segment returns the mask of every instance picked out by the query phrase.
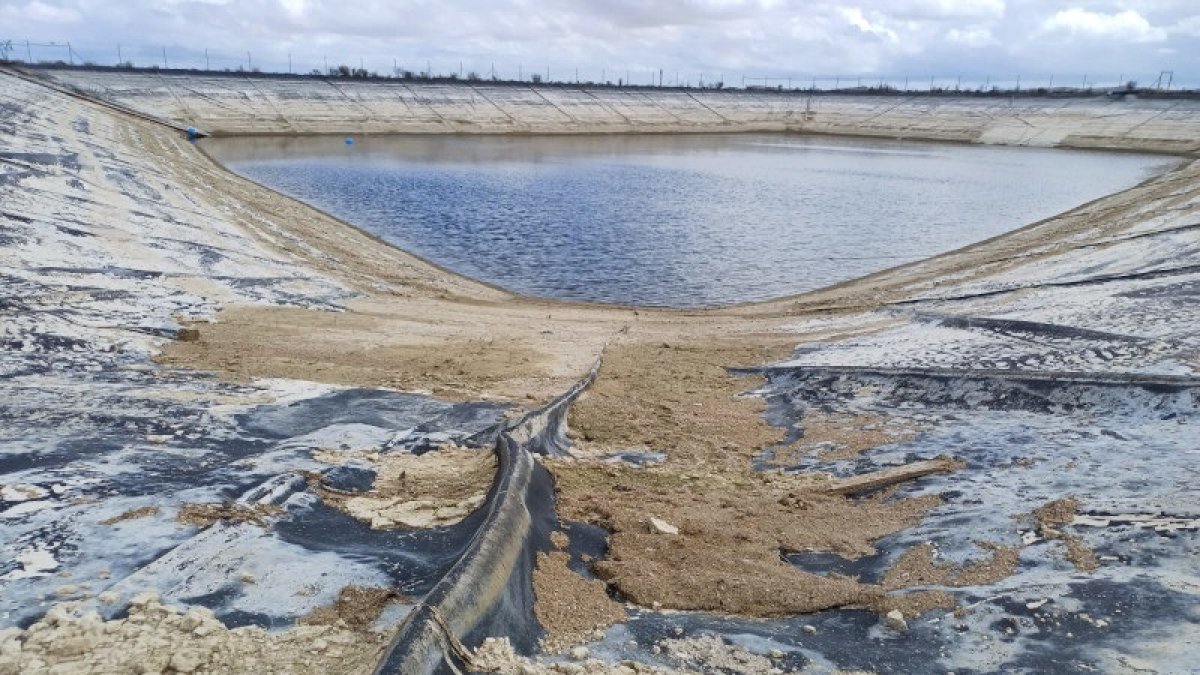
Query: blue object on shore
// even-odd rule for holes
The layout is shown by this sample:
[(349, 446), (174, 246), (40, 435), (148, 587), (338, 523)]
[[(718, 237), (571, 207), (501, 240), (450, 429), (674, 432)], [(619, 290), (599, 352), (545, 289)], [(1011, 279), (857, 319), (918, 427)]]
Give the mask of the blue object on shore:
[(355, 140), (351, 137), (347, 137), (345, 140), (345, 144), (348, 145), (353, 145)]
[(199, 135), (198, 130), (194, 127), (189, 127), (185, 130), (189, 139), (196, 139)]

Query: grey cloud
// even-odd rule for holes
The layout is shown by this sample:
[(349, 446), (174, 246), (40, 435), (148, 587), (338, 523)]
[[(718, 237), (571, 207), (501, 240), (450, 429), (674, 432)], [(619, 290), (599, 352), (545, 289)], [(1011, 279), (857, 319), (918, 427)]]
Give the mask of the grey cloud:
[(729, 0), (513, 0), (438, 2), (431, 0), (340, 0), (0, 0), (0, 22), (12, 40), (69, 41), (82, 57), (99, 62), (114, 62), (117, 42), (140, 63), (160, 60), (163, 46), (175, 65), (202, 65), (205, 47), (218, 67), (235, 67), (251, 50), (255, 66), (285, 69), (289, 53), (300, 71), (344, 61), (387, 72), (394, 61), (420, 71), (427, 61), (443, 73), (459, 66), (487, 73), (493, 63), (506, 75), (550, 64), (553, 77), (573, 77), (576, 66), (585, 78), (623, 79), (624, 71), (643, 83), (660, 68), (693, 80), (703, 72), (710, 80), (723, 74), (732, 82), (742, 74), (804, 77), (819, 76), (1016, 76), (1080, 75), (1152, 77), (1160, 70), (1176, 70), (1177, 80), (1200, 81), (1200, 51), (1193, 46), (1200, 33), (1200, 14), (1193, 0), (1077, 0), (1066, 4), (1041, 0)]

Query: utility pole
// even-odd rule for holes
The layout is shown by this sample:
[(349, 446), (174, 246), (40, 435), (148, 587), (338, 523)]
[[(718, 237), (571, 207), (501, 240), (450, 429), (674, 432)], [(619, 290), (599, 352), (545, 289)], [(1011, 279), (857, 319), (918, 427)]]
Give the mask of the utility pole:
[(68, 56), (69, 64), (73, 66), (73, 51), (71, 47), (69, 42), (66, 43), (68, 52)]
[(168, 67), (167, 57), (165, 47), (166, 46), (162, 47), (162, 52), (164, 67), (164, 69), (167, 69)]
[(121, 46), (118, 42), (117, 48), (118, 58), (117, 63), (119, 66), (122, 62)]
[(328, 63), (327, 60), (327, 56), (323, 56), (323, 62), (325, 70), (323, 74), (327, 76), (329, 73)]
[(288, 54), (288, 64), (289, 62), (288, 70), (289, 74), (292, 74), (293, 70), (292, 61), (292, 56), (290, 52)]
[(252, 68), (252, 60), (251, 55), (249, 51), (247, 51), (247, 70), (251, 70)]
[(27, 38), (26, 42), (27, 54), (27, 63), (32, 64), (33, 62), (31, 54), (31, 49), (29, 40)]

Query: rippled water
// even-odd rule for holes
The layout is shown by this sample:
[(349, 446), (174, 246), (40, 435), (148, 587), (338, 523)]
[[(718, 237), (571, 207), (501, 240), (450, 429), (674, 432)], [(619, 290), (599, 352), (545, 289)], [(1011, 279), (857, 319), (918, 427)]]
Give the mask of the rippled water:
[(236, 172), (322, 208), (401, 247), (458, 272), (525, 294), (553, 298), (647, 305), (700, 306), (766, 299), (809, 290), (943, 252), (1005, 232), (1131, 185), (1172, 163), (1154, 156), (775, 135), (694, 135), (597, 137), (361, 137), (352, 144), (330, 137), (205, 140), (206, 147)]

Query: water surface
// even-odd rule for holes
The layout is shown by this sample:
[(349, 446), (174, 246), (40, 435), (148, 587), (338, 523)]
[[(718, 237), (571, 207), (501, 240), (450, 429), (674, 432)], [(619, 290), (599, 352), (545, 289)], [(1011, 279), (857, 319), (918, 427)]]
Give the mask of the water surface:
[(333, 137), (208, 139), (205, 146), (235, 172), (328, 211), (388, 241), (453, 270), (525, 295), (613, 303), (690, 307), (762, 300), (810, 290), (946, 251), (1011, 230), (1132, 185), (1173, 163), (1169, 158), (1142, 155), (762, 134), (586, 137), (406, 136), (356, 137), (352, 145)]

